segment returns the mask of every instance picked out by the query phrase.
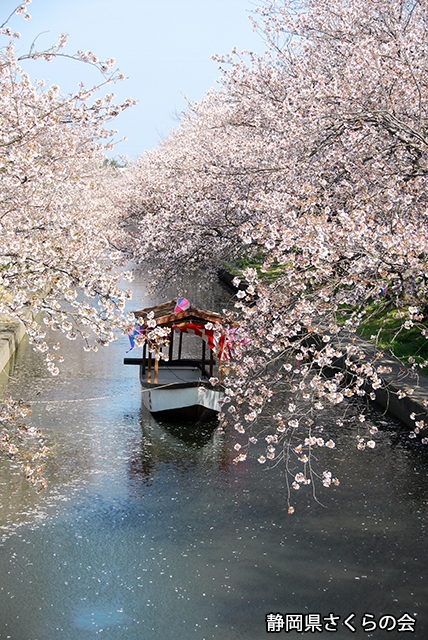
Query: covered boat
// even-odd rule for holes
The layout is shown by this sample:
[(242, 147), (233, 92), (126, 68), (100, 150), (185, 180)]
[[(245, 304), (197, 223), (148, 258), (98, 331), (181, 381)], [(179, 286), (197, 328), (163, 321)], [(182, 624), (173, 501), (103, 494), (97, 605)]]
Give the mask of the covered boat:
[[(224, 318), (216, 313), (195, 308), (184, 298), (133, 312), (137, 322), (130, 336), (131, 348), (141, 345), (143, 349), (142, 358), (125, 357), (124, 364), (140, 365), (140, 379), (143, 390), (142, 397), (144, 405), (156, 417), (170, 421), (196, 422), (210, 418), (221, 410), (222, 387), (219, 383), (216, 375), (220, 361), (230, 357), (230, 349), (226, 334), (227, 324)], [(198, 355), (186, 353), (183, 347), (183, 338), (185, 334), (196, 336), (198, 340)]]

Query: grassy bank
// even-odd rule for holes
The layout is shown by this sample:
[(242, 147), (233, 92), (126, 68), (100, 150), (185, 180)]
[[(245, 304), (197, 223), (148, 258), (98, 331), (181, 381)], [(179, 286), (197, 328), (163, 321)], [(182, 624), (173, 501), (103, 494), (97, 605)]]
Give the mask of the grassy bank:
[[(428, 318), (408, 324), (409, 318), (408, 308), (404, 305), (400, 308), (395, 307), (390, 299), (386, 298), (379, 303), (371, 303), (361, 310), (362, 321), (356, 332), (362, 337), (397, 357), (405, 364), (411, 364), (415, 362), (422, 366), (421, 371), (428, 375), (428, 340), (422, 335), (422, 331), (428, 331)], [(233, 262), (224, 265), (225, 270), (233, 275), (242, 276), (242, 272), (248, 267), (256, 269), (259, 279), (268, 284), (274, 282), (280, 277), (286, 267), (275, 262), (271, 264), (268, 270), (262, 272), (264, 257), (261, 253), (252, 257), (244, 256)], [(357, 309), (344, 309), (339, 322), (345, 322)]]
[(406, 364), (417, 363), (423, 365), (423, 373), (428, 373), (427, 363), (428, 359), (428, 341), (420, 332), (428, 330), (428, 324), (427, 320), (410, 322), (408, 308), (405, 306), (398, 308), (391, 306), (383, 305), (377, 309), (374, 305), (370, 305), (364, 309), (364, 319), (358, 329), (358, 334), (374, 343), (381, 348), (393, 354)]

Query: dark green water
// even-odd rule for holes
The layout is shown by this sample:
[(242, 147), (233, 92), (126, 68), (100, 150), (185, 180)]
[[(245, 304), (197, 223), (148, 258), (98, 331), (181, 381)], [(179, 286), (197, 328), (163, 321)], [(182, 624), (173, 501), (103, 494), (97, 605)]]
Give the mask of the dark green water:
[[(256, 640), (273, 635), (266, 632), (265, 617), (267, 613), (340, 615), (336, 632), (280, 633), (278, 637), (365, 638), (410, 638), (422, 640), (428, 637), (428, 562), (426, 532), (428, 517), (427, 458), (395, 436), (391, 428), (381, 431), (374, 451), (357, 452), (350, 429), (335, 434), (340, 448), (321, 451), (320, 466), (328, 466), (341, 479), (341, 486), (318, 491), (324, 508), (300, 490), (294, 516), (288, 516), (283, 479), (280, 470), (268, 471), (256, 462), (232, 465), (234, 434), (204, 433), (195, 438), (157, 423), (142, 409), (137, 369), (121, 365), (127, 342), (123, 338), (94, 356), (83, 353), (75, 342), (67, 343), (65, 372), (57, 379), (49, 376), (30, 347), (21, 349), (10, 389), (27, 399), (34, 398), (32, 422), (43, 428), (55, 454), (48, 464), (49, 489), (37, 496), (3, 459), (0, 463), (1, 502), (0, 517), (0, 640), (87, 640), (100, 637), (109, 640)], [(397, 618), (407, 613), (417, 620), (414, 632), (378, 629), (370, 633), (361, 627), (361, 616), (371, 612), (377, 620), (388, 614)], [(342, 623), (353, 612), (354, 633)], [(375, 413), (372, 420), (378, 425), (386, 421)]]

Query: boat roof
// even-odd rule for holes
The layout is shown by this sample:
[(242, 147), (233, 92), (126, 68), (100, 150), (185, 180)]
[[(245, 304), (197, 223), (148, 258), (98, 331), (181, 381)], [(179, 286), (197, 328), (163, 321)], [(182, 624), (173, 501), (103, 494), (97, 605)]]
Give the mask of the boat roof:
[(153, 312), (153, 317), (156, 321), (157, 326), (170, 326), (183, 322), (187, 323), (191, 322), (195, 322), (199, 324), (216, 323), (225, 323), (225, 319), (220, 314), (210, 311), (202, 310), (192, 306), (175, 314), (174, 310), (177, 304), (177, 300), (172, 300), (161, 304), (139, 310), (133, 311), (137, 320), (146, 320), (149, 313)]

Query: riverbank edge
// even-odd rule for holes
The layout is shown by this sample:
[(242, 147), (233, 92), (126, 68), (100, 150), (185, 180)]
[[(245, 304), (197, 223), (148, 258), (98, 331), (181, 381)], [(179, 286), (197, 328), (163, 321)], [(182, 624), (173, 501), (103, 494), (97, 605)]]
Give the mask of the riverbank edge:
[[(375, 392), (376, 398), (375, 403), (386, 413), (398, 420), (404, 427), (408, 427), (412, 432), (415, 428), (415, 422), (422, 420), (428, 425), (428, 376), (419, 373), (367, 340), (343, 328), (338, 334), (331, 336), (331, 344), (334, 349), (345, 352), (346, 346), (352, 343), (360, 352), (364, 354), (364, 359), (352, 358), (354, 364), (376, 361), (376, 369), (382, 371), (384, 367), (388, 371), (378, 375), (382, 380), (382, 387), (374, 391), (368, 383), (363, 387), (367, 393)], [(330, 368), (332, 372), (339, 370), (343, 372), (350, 378), (357, 378), (356, 373), (345, 364), (346, 356), (336, 359)], [(218, 275), (220, 280), (231, 289), (237, 292), (238, 288), (233, 285), (234, 275), (224, 270), (220, 270)], [(314, 335), (312, 338), (315, 343), (319, 337)], [(422, 430), (417, 439), (425, 436)], [(245, 289), (245, 283), (241, 284), (239, 288)], [(411, 415), (415, 415), (412, 421)]]
[[(2, 316), (0, 322), (0, 374), (4, 372), (8, 367), (11, 361), (14, 356), (19, 345), (25, 336), (26, 332), (25, 325), (20, 321), (11, 317)], [(31, 311), (28, 311), (28, 317), (33, 318)]]

